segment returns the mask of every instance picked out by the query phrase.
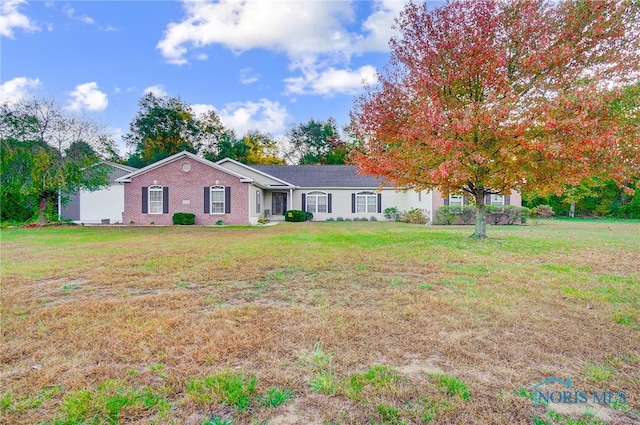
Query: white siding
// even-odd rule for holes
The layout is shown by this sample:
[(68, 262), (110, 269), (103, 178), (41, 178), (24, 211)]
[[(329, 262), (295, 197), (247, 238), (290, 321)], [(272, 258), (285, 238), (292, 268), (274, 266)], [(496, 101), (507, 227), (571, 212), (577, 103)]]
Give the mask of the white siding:
[(116, 185), (112, 185), (107, 188), (92, 192), (86, 191), (80, 191), (80, 217), (79, 222), (90, 224), (99, 224), (105, 219), (109, 219), (111, 223), (122, 223), (122, 214), (124, 210), (124, 186), (120, 184)]

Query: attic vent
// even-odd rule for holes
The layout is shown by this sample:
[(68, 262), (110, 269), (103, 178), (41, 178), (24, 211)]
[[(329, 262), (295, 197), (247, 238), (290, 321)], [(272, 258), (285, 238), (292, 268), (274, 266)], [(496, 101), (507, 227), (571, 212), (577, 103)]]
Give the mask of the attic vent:
[(189, 172), (191, 169), (191, 164), (189, 163), (184, 163), (182, 166), (182, 171), (187, 172)]

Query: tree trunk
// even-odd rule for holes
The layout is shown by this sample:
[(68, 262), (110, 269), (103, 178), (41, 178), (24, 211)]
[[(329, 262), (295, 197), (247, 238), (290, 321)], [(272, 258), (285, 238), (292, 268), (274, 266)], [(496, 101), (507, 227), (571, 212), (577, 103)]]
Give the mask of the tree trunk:
[(485, 195), (484, 190), (479, 190), (475, 193), (476, 207), (476, 211), (475, 230), (471, 237), (475, 239), (483, 239), (487, 238), (486, 231), (486, 216), (485, 199)]
[(44, 195), (40, 197), (39, 208), (39, 218), (38, 222), (43, 225), (46, 221), (46, 216), (45, 212), (47, 204), (47, 197), (48, 196)]
[(571, 201), (569, 211), (569, 216), (573, 218), (575, 217), (575, 201)]

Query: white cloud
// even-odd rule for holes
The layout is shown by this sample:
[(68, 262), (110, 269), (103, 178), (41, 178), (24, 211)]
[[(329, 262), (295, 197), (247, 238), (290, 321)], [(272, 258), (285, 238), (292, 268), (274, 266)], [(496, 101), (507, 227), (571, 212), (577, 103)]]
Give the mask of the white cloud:
[(342, 24), (353, 21), (354, 17), (353, 11), (349, 3), (332, 1), (305, 1), (221, 0), (217, 2), (205, 1), (184, 1), (185, 17), (181, 22), (168, 24), (164, 37), (156, 46), (169, 63), (182, 64), (187, 62), (185, 56), (190, 48), (199, 48), (213, 44), (220, 44), (237, 53), (251, 49), (258, 48), (285, 52), (291, 56), (311, 52), (338, 52), (348, 48), (351, 37)]
[(406, 5), (406, 1), (392, 0), (383, 0), (374, 2), (373, 9), (373, 13), (361, 24), (362, 34), (355, 38), (353, 46), (354, 51), (360, 53), (371, 51), (387, 51), (389, 47), (388, 44), (391, 38), (398, 33), (393, 28), (396, 18)]
[(80, 111), (85, 110), (95, 112), (99, 112), (105, 110), (108, 105), (107, 95), (99, 90), (96, 82), (91, 82), (77, 85), (74, 91), (70, 93), (71, 98), (67, 109), (74, 111)]
[(158, 84), (148, 87), (143, 90), (143, 94), (145, 94), (152, 93), (154, 96), (159, 97), (163, 97), (168, 96), (168, 94), (165, 90), (163, 86), (164, 85)]
[(74, 9), (68, 5), (63, 8), (63, 11), (68, 18), (82, 22), (86, 24), (92, 25), (96, 24), (95, 23), (94, 19), (86, 15), (81, 15), (79, 16), (75, 14), (75, 9)]
[(0, 102), (14, 103), (22, 100), (30, 95), (30, 89), (37, 89), (41, 84), (39, 78), (33, 79), (25, 77), (17, 77), (0, 85)]
[(240, 81), (241, 83), (246, 85), (251, 84), (258, 81), (260, 76), (256, 73), (254, 72), (252, 68), (245, 68), (240, 71)]
[(215, 111), (215, 107), (213, 105), (205, 104), (192, 104), (194, 105), (190, 105), (192, 110), (196, 116), (200, 116), (204, 114), (206, 114), (212, 111)]
[[(290, 61), (289, 70), (299, 70), (301, 75), (285, 79), (287, 95), (297, 94), (331, 96), (338, 94), (352, 95), (361, 89), (363, 78), (372, 83), (376, 81), (375, 72), (372, 66), (364, 66), (353, 70), (349, 65), (352, 56), (372, 52), (384, 52), (389, 50), (388, 42), (395, 32), (392, 28), (396, 17), (406, 4), (406, 0), (376, 0), (371, 3), (371, 13), (353, 31), (356, 17), (355, 9), (358, 3), (343, 1), (304, 1), (224, 0), (208, 1), (183, 1), (185, 15), (182, 21), (168, 24), (164, 36), (156, 46), (169, 63), (185, 64), (191, 56), (202, 60), (203, 53), (198, 54), (196, 50), (211, 45), (220, 45), (238, 54), (251, 49), (262, 49), (285, 53)], [(244, 85), (257, 81), (258, 76), (249, 71), (243, 70), (239, 79)]]
[(268, 99), (261, 99), (257, 102), (248, 101), (246, 102), (236, 102), (228, 104), (221, 110), (215, 110), (225, 127), (232, 128), (238, 136), (243, 136), (249, 131), (254, 130), (274, 134), (282, 133), (286, 128), (286, 122), (289, 116), (285, 107), (276, 102), (269, 101)]
[(320, 70), (313, 67), (303, 68), (302, 71), (303, 75), (299, 77), (293, 77), (285, 79), (288, 94), (309, 94), (326, 96), (328, 97), (339, 94), (355, 95), (363, 88), (363, 83), (366, 82), (371, 84), (377, 82), (377, 76), (376, 69), (371, 66), (367, 65), (355, 70), (347, 69), (336, 69), (332, 67)]
[(27, 2), (24, 0), (3, 0), (0, 4), (0, 36), (11, 38), (14, 38), (14, 28), (20, 28), (26, 31), (31, 32), (39, 31), (40, 29), (30, 18), (19, 11), (20, 5)]

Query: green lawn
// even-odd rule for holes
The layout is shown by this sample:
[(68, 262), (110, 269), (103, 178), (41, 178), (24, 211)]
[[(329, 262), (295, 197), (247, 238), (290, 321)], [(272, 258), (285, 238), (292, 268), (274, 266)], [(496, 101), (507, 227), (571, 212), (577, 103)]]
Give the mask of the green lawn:
[[(2, 290), (0, 370), (0, 423), (101, 424), (107, 423), (210, 424), (588, 424), (640, 422), (640, 222), (550, 221), (523, 226), (489, 226), (487, 242), (471, 240), (471, 227), (410, 225), (402, 223), (364, 222), (284, 223), (268, 227), (74, 227), (1, 230)], [(570, 380), (577, 391), (625, 393), (626, 398), (599, 405), (534, 405), (530, 388), (552, 376)]]

